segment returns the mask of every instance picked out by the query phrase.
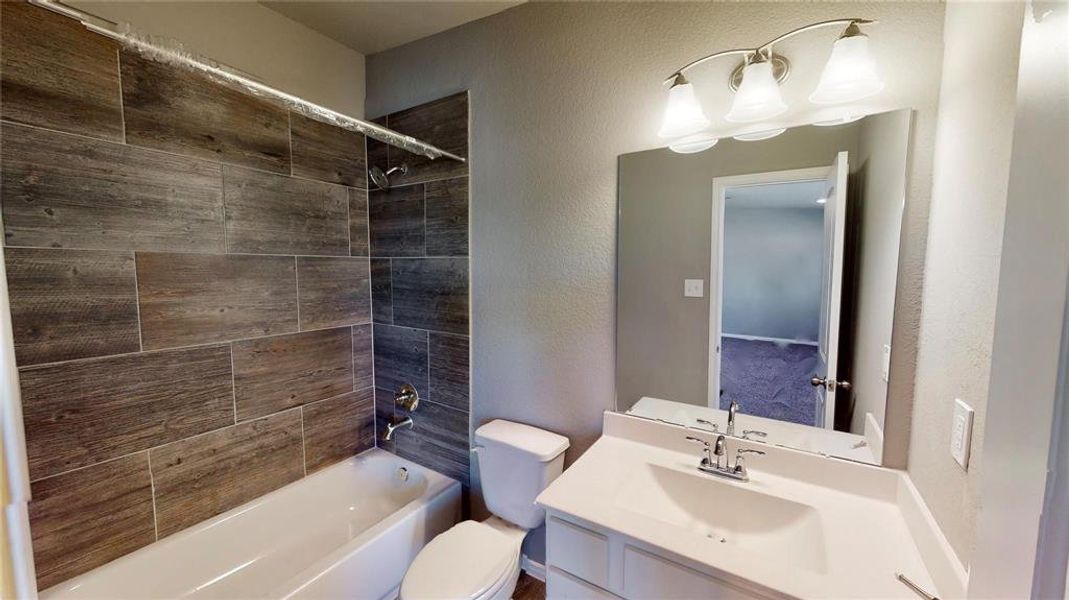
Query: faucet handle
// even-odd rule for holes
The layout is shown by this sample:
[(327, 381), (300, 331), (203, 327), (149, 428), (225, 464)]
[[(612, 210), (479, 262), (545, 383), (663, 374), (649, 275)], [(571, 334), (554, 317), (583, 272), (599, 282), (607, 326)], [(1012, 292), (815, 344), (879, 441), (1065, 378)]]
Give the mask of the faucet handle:
[(762, 438), (768, 437), (766, 432), (757, 430), (744, 430), (742, 433), (742, 439), (748, 440), (750, 436), (754, 436)]
[(718, 424), (712, 422), (702, 418), (697, 418), (696, 421), (697, 424), (704, 425), (710, 427), (713, 433), (719, 433)]
[(710, 442), (693, 436), (686, 436), (686, 440), (704, 445), (703, 451), (704, 455), (702, 461), (703, 466), (712, 464), (712, 450)]
[(743, 455), (748, 454), (766, 455), (764, 451), (753, 449), (748, 449), (738, 448), (736, 454), (734, 472), (739, 474), (746, 475), (747, 473)]

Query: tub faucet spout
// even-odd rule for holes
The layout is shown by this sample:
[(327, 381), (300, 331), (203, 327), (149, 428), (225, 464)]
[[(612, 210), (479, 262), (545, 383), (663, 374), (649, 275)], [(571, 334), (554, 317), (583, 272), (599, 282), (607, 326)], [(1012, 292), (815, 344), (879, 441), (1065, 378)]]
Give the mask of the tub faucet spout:
[(384, 441), (391, 441), (396, 430), (406, 427), (412, 427), (414, 424), (413, 420), (411, 416), (399, 417), (396, 415), (392, 415), (388, 420), (386, 424), (386, 430), (384, 434)]

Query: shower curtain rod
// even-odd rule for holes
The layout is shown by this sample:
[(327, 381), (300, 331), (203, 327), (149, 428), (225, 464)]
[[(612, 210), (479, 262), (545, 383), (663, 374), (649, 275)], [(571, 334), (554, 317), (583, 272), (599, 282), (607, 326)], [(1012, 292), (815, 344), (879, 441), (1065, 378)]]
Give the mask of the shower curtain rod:
[(57, 0), (29, 0), (33, 4), (78, 21), (89, 30), (115, 40), (147, 57), (197, 71), (214, 80), (237, 86), (255, 95), (280, 101), (290, 108), (316, 120), (357, 132), (377, 140), (432, 159), (444, 157), (466, 163), (465, 158), (444, 150), (415, 138), (372, 123), (343, 114), (264, 84), (232, 68), (189, 52), (182, 47), (180, 43), (135, 33), (128, 24), (119, 24), (67, 5)]

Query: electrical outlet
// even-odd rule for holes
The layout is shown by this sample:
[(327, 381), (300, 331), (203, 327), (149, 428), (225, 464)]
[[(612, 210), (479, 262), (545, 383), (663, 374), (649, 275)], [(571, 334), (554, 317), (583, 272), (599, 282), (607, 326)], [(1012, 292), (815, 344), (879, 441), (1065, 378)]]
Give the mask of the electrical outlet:
[(955, 399), (952, 426), (950, 450), (952, 456), (962, 468), (967, 470), (970, 452), (972, 427), (974, 414), (974, 409), (959, 399)]
[(704, 296), (704, 279), (685, 279), (684, 284), (684, 297), (695, 297), (700, 298)]
[(882, 367), (881, 376), (884, 383), (889, 382), (889, 374), (891, 346), (886, 344), (882, 346)]

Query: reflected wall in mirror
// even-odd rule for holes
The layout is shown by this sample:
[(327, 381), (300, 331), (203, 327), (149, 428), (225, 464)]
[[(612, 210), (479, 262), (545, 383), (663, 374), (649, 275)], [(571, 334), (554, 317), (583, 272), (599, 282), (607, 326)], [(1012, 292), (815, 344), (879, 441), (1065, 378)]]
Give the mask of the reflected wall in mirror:
[(617, 410), (729, 434), (728, 413), (734, 402), (737, 414), (730, 434), (760, 436), (766, 441), (876, 463), (881, 461), (900, 235), (905, 194), (910, 111), (902, 109), (831, 127), (809, 126), (793, 128), (775, 138), (753, 142), (725, 140), (705, 152), (682, 155), (663, 148), (623, 155), (619, 161), (618, 311), (617, 320)]

